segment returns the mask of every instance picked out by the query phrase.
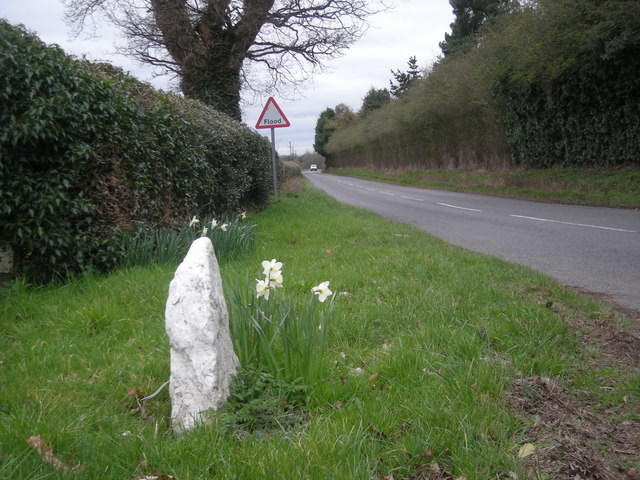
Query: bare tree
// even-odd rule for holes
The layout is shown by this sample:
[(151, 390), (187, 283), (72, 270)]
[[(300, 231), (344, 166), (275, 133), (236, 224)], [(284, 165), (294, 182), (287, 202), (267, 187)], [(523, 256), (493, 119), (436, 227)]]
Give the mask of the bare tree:
[(364, 34), (370, 16), (387, 8), (381, 0), (233, 0), (64, 0), (68, 20), (78, 33), (86, 28), (88, 21), (104, 18), (121, 29), (127, 41), (122, 51), (145, 63), (160, 67), (179, 76), (181, 89), (185, 95), (202, 101), (240, 120), (240, 92), (242, 88), (258, 88), (251, 74), (251, 65), (262, 65), (262, 88), (277, 90), (285, 85), (299, 86), (308, 80), (317, 68), (322, 68), (323, 62), (339, 55)]

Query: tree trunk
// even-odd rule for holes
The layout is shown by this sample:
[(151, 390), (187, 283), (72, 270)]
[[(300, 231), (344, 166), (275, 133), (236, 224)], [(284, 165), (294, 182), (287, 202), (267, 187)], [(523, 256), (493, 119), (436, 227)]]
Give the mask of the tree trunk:
[[(333, 58), (346, 49), (366, 31), (368, 16), (386, 9), (382, 0), (232, 0), (65, 0), (69, 17), (80, 29), (94, 13), (104, 14), (109, 20), (122, 29), (129, 41), (128, 51), (145, 63), (165, 67), (180, 76), (182, 91), (187, 96), (201, 101), (240, 120), (240, 91), (246, 79), (243, 74), (243, 62), (261, 65), (274, 85), (289, 81), (295, 85), (305, 80), (312, 71), (306, 69), (305, 65), (320, 65), (322, 59)], [(370, 4), (382, 3), (383, 9), (371, 8)], [(492, 2), (507, 0), (482, 0)]]
[(185, 96), (198, 100), (228, 115), (241, 122), (240, 98), (241, 82), (240, 75), (241, 65), (229, 65), (229, 60), (211, 54), (204, 58), (200, 57), (187, 60), (184, 64), (182, 71), (181, 88)]

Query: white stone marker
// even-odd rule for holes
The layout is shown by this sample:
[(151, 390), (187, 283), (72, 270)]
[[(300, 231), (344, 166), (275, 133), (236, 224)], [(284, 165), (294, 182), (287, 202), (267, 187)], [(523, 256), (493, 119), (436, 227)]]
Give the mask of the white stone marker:
[(228, 314), (218, 265), (211, 240), (207, 237), (201, 237), (193, 242), (185, 258), (176, 271), (170, 286), (165, 312), (165, 326), (171, 349), (170, 393), (172, 408), (171, 417), (173, 430), (177, 433), (191, 429), (200, 419), (201, 413), (210, 409), (217, 410), (229, 397), (229, 383), (239, 363), (233, 349), (229, 331)]

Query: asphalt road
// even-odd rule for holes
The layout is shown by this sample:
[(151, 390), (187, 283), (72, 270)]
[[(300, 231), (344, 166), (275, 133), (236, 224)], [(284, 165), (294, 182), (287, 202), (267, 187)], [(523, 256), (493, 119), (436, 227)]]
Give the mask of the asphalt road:
[(375, 212), (390, 220), (410, 224), (450, 243), (470, 250), (495, 256), (511, 262), (527, 266), (553, 277), (563, 284), (610, 296), (617, 303), (640, 312), (640, 211), (632, 210), (561, 205), (400, 186), (315, 172), (309, 172), (304, 175), (316, 186), (341, 202)]

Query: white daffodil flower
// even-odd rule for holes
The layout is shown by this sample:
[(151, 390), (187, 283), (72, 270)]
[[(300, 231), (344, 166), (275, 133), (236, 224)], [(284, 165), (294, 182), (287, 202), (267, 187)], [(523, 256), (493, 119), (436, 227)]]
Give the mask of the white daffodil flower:
[(270, 261), (266, 261), (266, 260), (262, 262), (263, 272), (264, 275), (269, 278), (273, 277), (276, 272), (281, 273), (282, 266), (283, 266), (282, 262), (277, 262), (275, 258)]
[(212, 219), (211, 222), (211, 226), (213, 230), (218, 224), (218, 221), (216, 219)]
[(204, 237), (207, 235), (208, 229), (207, 227), (204, 227), (201, 233), (201, 236)]
[(239, 214), (240, 219), (244, 220), (245, 219), (247, 218), (246, 211), (243, 211), (243, 212)]
[(226, 232), (227, 231), (227, 227), (228, 225), (229, 224), (225, 223), (223, 224), (219, 227), (221, 230)]
[(279, 287), (283, 287), (283, 279), (282, 274), (280, 270), (279, 269), (266, 278), (269, 280), (269, 286), (275, 288)]
[(196, 216), (195, 217), (194, 215), (189, 224), (189, 227), (197, 226), (200, 223)]
[(321, 303), (325, 301), (327, 297), (331, 296), (333, 292), (328, 287), (330, 282), (328, 281), (324, 281), (326, 282), (323, 282), (317, 286), (313, 287), (312, 290), (314, 294), (318, 295), (318, 299)]
[(269, 295), (271, 288), (266, 280), (258, 280), (256, 279), (257, 282), (256, 287), (257, 297), (260, 298), (261, 296), (265, 298), (265, 300), (269, 300)]

